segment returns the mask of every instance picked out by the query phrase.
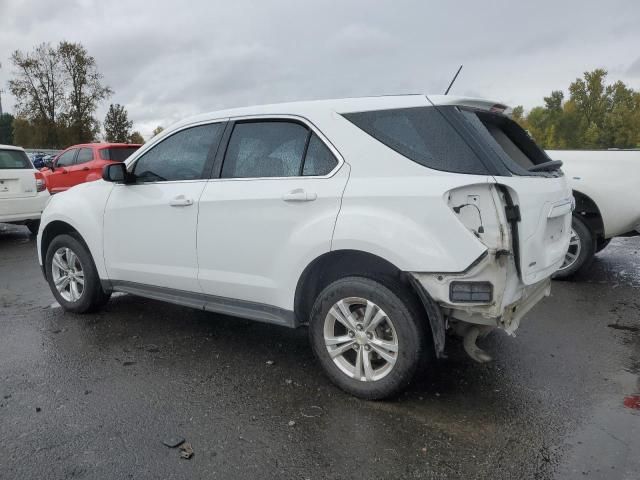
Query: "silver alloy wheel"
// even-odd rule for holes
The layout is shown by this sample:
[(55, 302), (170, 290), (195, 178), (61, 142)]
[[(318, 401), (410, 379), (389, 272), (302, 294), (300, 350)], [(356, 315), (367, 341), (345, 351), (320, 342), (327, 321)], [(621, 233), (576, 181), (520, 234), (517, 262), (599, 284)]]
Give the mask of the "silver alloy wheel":
[(81, 298), (84, 291), (84, 273), (81, 262), (76, 254), (69, 247), (60, 247), (54, 254), (52, 258), (52, 279), (57, 290), (64, 299), (69, 302), (76, 302)]
[(329, 309), (324, 322), (324, 337), (325, 345), (330, 356), (337, 367), (348, 376), (362, 382), (377, 381), (388, 375), (392, 370), (397, 360), (399, 348), (397, 333), (392, 322), (385, 312), (376, 304), (363, 298), (355, 297), (349, 297), (338, 301)]
[(561, 271), (565, 270), (570, 267), (576, 262), (580, 255), (582, 247), (580, 238), (576, 232), (572, 228), (571, 233), (569, 247), (562, 265), (559, 269)]

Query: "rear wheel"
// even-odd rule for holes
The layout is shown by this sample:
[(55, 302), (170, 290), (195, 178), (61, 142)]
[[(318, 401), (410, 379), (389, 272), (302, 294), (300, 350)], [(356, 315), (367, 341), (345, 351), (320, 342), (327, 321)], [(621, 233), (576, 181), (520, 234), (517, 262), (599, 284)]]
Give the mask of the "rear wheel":
[(554, 274), (554, 278), (559, 279), (567, 279), (589, 267), (593, 260), (596, 250), (596, 240), (591, 232), (584, 222), (578, 217), (574, 216), (572, 220), (572, 227), (571, 238), (568, 251), (566, 253), (564, 262), (558, 271)]
[(330, 379), (343, 390), (363, 399), (382, 399), (398, 394), (410, 383), (425, 354), (426, 349), (424, 317), (414, 299), (400, 286), (393, 290), (379, 282), (367, 278), (348, 277), (333, 282), (320, 293), (312, 309), (309, 332), (314, 353)]
[(108, 301), (110, 295), (104, 292), (93, 260), (86, 246), (74, 236), (65, 234), (54, 238), (48, 247), (45, 262), (48, 283), (56, 299), (65, 310), (77, 313), (84, 313), (93, 311), (102, 306)]

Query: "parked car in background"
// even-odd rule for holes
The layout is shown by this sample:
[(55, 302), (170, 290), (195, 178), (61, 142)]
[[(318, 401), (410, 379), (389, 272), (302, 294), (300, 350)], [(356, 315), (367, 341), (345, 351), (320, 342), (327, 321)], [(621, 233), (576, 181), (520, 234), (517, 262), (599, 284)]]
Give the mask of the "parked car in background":
[(42, 171), (46, 178), (47, 187), (52, 194), (64, 191), (78, 184), (100, 179), (103, 167), (108, 164), (124, 161), (142, 145), (136, 144), (102, 143), (76, 145), (67, 148), (51, 161)]
[(24, 150), (19, 147), (4, 145), (0, 145), (0, 222), (26, 225), (34, 235), (38, 232), (41, 214), (49, 198), (49, 193), (46, 188), (43, 174), (35, 169)]
[(491, 360), (475, 343), (478, 336), (499, 328), (513, 334), (525, 314), (550, 291), (550, 277), (561, 265), (569, 243), (572, 197), (563, 173), (514, 121), (501, 114), (507, 107), (495, 102), (445, 96), (406, 95), (306, 102), (235, 109), (194, 117), (164, 131), (124, 162), (105, 166), (103, 180), (81, 185), (60, 196), (54, 196), (45, 211), (36, 251), (54, 296), (65, 310), (81, 313), (99, 308), (117, 291), (289, 327), (308, 325), (312, 348), (329, 378), (345, 391), (370, 400), (395, 395), (407, 385), (422, 362), (444, 354), (446, 328), (464, 337), (465, 351), (478, 362)]
[(576, 204), (573, 216), (571, 242), (564, 262), (554, 278), (568, 278), (590, 266), (596, 253), (605, 248), (613, 237), (622, 236), (634, 236), (640, 234), (640, 150), (550, 150), (546, 152), (551, 159), (563, 161), (563, 170), (573, 191)]

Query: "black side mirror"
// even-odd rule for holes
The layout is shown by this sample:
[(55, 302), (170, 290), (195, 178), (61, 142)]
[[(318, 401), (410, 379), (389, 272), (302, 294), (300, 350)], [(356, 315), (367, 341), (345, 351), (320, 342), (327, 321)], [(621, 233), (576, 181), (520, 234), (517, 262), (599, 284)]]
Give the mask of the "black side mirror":
[(103, 167), (102, 176), (103, 180), (108, 182), (121, 183), (128, 183), (129, 175), (126, 169), (126, 165), (120, 162), (118, 163), (108, 164)]
[(44, 165), (44, 166), (48, 168), (52, 171), (56, 170), (55, 169), (53, 159), (48, 159), (43, 161)]

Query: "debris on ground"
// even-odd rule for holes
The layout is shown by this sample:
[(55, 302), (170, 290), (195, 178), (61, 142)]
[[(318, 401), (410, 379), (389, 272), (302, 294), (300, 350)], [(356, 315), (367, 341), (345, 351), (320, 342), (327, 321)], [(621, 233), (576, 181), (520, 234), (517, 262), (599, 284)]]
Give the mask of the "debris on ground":
[(185, 442), (185, 439), (181, 437), (170, 437), (163, 440), (162, 443), (166, 446), (170, 448), (174, 448), (177, 447)]
[(193, 448), (192, 447), (190, 443), (183, 443), (180, 447), (180, 458), (185, 459), (191, 459), (194, 454)]
[(297, 423), (293, 420), (291, 420), (288, 422), (288, 426), (291, 427), (295, 425)]
[(293, 382), (293, 380), (291, 379), (286, 379), (285, 382), (287, 385), (291, 385)]
[(269, 360), (265, 362), (267, 363), (265, 364), (270, 365), (274, 365), (275, 362), (273, 360)]
[(36, 407), (36, 409), (35, 409), (37, 413), (41, 412), (41, 408), (40, 407)]

